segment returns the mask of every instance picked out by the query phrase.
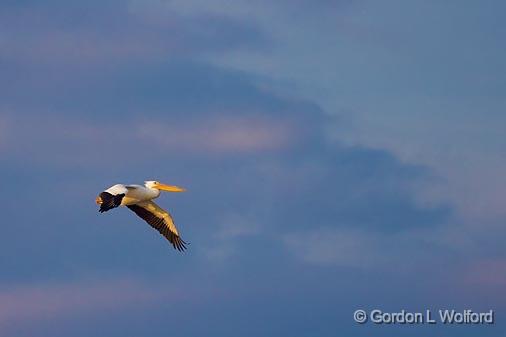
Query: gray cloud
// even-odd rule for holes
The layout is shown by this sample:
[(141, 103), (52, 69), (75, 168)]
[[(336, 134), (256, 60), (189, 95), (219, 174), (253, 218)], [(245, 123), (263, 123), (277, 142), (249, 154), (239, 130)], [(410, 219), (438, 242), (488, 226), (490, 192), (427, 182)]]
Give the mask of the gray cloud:
[(46, 66), (53, 70), (57, 67), (73, 66), (84, 67), (100, 67), (135, 62), (149, 62), (165, 60), (169, 58), (194, 56), (199, 53), (221, 51), (229, 49), (260, 48), (268, 44), (266, 36), (250, 23), (226, 17), (209, 14), (189, 15), (183, 16), (168, 9), (162, 10), (140, 10), (126, 2), (89, 3), (91, 4), (72, 5), (68, 6), (61, 4), (58, 10), (54, 10), (49, 6), (5, 6), (0, 17), (0, 27), (3, 32), (0, 42), (2, 46), (0, 58), (19, 67), (37, 67)]

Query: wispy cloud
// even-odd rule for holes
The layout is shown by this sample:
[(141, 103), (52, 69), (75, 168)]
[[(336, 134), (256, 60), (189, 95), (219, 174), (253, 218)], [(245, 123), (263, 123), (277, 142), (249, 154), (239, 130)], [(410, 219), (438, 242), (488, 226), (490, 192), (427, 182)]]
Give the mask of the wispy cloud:
[(294, 136), (295, 131), (290, 124), (279, 120), (273, 120), (251, 117), (229, 117), (225, 118), (202, 120), (190, 124), (148, 123), (139, 126), (139, 136), (148, 142), (152, 142), (167, 149), (176, 149), (195, 152), (240, 153), (249, 153), (278, 150), (285, 148), (293, 144), (296, 140)]
[(464, 271), (463, 280), (470, 285), (473, 285), (481, 287), (497, 287), (504, 288), (506, 285), (506, 259), (496, 258), (489, 258), (475, 261), (468, 266)]
[(6, 147), (6, 143), (8, 138), (8, 131), (9, 127), (7, 119), (4, 116), (0, 115), (0, 151), (1, 151)]
[(222, 240), (228, 240), (243, 237), (254, 235), (260, 233), (260, 226), (251, 219), (247, 218), (244, 216), (237, 214), (230, 214), (225, 217), (221, 225), (215, 234), (215, 237)]
[[(401, 273), (405, 270), (411, 270), (417, 266), (427, 266), (427, 263), (434, 263), (431, 267), (435, 267), (435, 263), (442, 252), (447, 252), (448, 248), (442, 243), (437, 241), (440, 235), (439, 231), (434, 231), (421, 228), (413, 228), (409, 230), (392, 233), (381, 233), (348, 226), (309, 228), (305, 231), (294, 231), (283, 235), (283, 243), (286, 249), (296, 258), (309, 264), (331, 267), (349, 267), (364, 270), (390, 270), (397, 267), (396, 272)], [(409, 254), (410, 264), (406, 263), (405, 258)]]
[(222, 218), (217, 225), (212, 235), (212, 239), (209, 245), (203, 249), (207, 258), (214, 261), (224, 261), (237, 253), (240, 249), (241, 240), (262, 234), (262, 227), (258, 219), (247, 217), (247, 216), (235, 213), (230, 213)]
[(367, 268), (384, 261), (386, 257), (381, 252), (381, 239), (376, 235), (371, 235), (364, 231), (345, 229), (308, 229), (308, 231), (291, 233), (284, 236), (284, 243), (288, 250), (297, 257), (309, 263), (320, 265), (329, 265), (349, 267)]
[[(71, 119), (63, 117), (59, 119), (54, 118), (41, 119), (33, 116), (19, 117), (10, 116), (0, 120), (0, 146), (11, 159), (21, 159), (39, 163), (59, 163), (66, 166), (99, 164), (102, 156), (115, 157), (119, 160), (135, 152), (137, 157), (150, 156), (154, 153), (164, 154), (175, 153), (182, 155), (193, 155), (219, 154), (228, 155), (262, 153), (283, 150), (295, 145), (300, 139), (296, 138), (297, 131), (292, 124), (280, 120), (249, 117), (230, 117), (215, 119), (202, 119), (184, 123), (152, 122), (144, 122), (130, 119), (109, 123)], [(7, 125), (16, 124), (16, 133), (8, 132)], [(19, 137), (20, 133), (29, 137)], [(150, 149), (149, 153), (145, 152), (146, 147)]]
[[(0, 53), (3, 59), (15, 63), (23, 62), (30, 64), (72, 65), (117, 64), (144, 61), (160, 61), (169, 57), (242, 47), (249, 44), (262, 45), (264, 40), (261, 33), (254, 26), (230, 18), (213, 15), (184, 16), (172, 11), (166, 6), (154, 8), (150, 6), (137, 6), (126, 1), (116, 3), (115, 9), (105, 5), (93, 4), (76, 8), (63, 6), (56, 12), (40, 6), (5, 8), (0, 15), (0, 27), (4, 28), (0, 42), (2, 46)], [(207, 29), (199, 29), (202, 24)], [(68, 20), (74, 21), (71, 26)]]
[(125, 309), (132, 305), (139, 306), (149, 305), (161, 301), (179, 301), (184, 297), (175, 289), (171, 290), (163, 287), (155, 287), (130, 279), (110, 279), (104, 281), (100, 281), (42, 284), (19, 285), (8, 288), (3, 287), (0, 291), (0, 326), (14, 326), (28, 320), (52, 320), (87, 312), (107, 312)]

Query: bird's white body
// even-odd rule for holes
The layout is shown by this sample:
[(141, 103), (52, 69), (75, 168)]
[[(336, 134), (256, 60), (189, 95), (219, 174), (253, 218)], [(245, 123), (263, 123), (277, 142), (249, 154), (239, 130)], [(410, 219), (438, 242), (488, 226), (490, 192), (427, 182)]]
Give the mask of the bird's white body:
[(121, 202), (121, 206), (133, 205), (138, 203), (155, 199), (159, 197), (161, 192), (157, 189), (140, 185), (129, 185), (117, 184), (104, 191), (114, 195), (125, 194)]
[(152, 200), (158, 198), (161, 190), (169, 192), (184, 192), (183, 188), (163, 184), (157, 181), (146, 181), (144, 186), (140, 185), (129, 185), (117, 184), (100, 193), (95, 202), (100, 205), (99, 212), (103, 213), (111, 209), (121, 206), (126, 206), (144, 220), (151, 226), (162, 234), (165, 238), (169, 240), (174, 247), (180, 251), (186, 250), (186, 243), (179, 237), (179, 233), (170, 214), (155, 204)]

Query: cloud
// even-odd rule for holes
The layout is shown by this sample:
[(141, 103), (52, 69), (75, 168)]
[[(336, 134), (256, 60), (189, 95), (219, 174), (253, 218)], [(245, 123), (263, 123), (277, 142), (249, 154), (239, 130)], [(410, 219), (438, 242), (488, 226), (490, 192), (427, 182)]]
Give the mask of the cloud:
[(193, 125), (161, 123), (142, 124), (138, 126), (140, 138), (147, 142), (154, 143), (165, 149), (176, 149), (180, 151), (187, 151), (203, 153), (250, 153), (280, 150), (286, 148), (296, 142), (294, 135), (296, 131), (291, 129), (291, 124), (278, 121), (252, 117), (235, 117), (233, 115), (227, 118), (223, 118), (198, 121)]
[(3, 59), (15, 64), (26, 63), (33, 65), (57, 65), (61, 67), (72, 65), (114, 65), (132, 62), (159, 61), (170, 57), (217, 51), (232, 48), (239, 48), (251, 45), (260, 46), (265, 43), (265, 38), (253, 25), (226, 17), (213, 15), (183, 16), (164, 8), (152, 9), (136, 6), (129, 6), (127, 2), (117, 2), (113, 5), (93, 3), (87, 6), (60, 5), (57, 12), (41, 6), (7, 7), (0, 15), (0, 26), (4, 32), (0, 41), (2, 47), (0, 55)]
[(6, 148), (6, 143), (9, 135), (8, 131), (11, 126), (8, 124), (7, 120), (8, 119), (3, 116), (0, 115), (0, 151), (4, 150), (5, 146)]
[(474, 261), (467, 266), (464, 270), (464, 274), (462, 278), (468, 285), (476, 286), (480, 288), (484, 287), (503, 288), (506, 284), (506, 260), (499, 258), (487, 258)]
[[(283, 235), (283, 244), (286, 250), (294, 256), (307, 264), (326, 267), (344, 267), (362, 270), (370, 270), (392, 271), (396, 268), (409, 269), (415, 265), (424, 266), (430, 261), (436, 261), (448, 247), (437, 241), (439, 233), (426, 228), (413, 228), (393, 233), (379, 233), (373, 228), (363, 229), (356, 226), (325, 226), (295, 231)], [(406, 265), (405, 256), (409, 256), (411, 265)]]
[[(119, 163), (134, 153), (139, 160), (148, 159), (155, 153), (163, 157), (173, 154), (184, 156), (196, 156), (253, 154), (277, 152), (289, 149), (301, 141), (297, 139), (298, 129), (291, 123), (280, 120), (249, 116), (242, 117), (231, 115), (214, 119), (169, 123), (163, 120), (159, 122), (146, 122), (127, 119), (112, 123), (101, 123), (93, 121), (81, 121), (65, 117), (59, 118), (53, 117), (42, 120), (36, 117), (6, 117), (0, 125), (0, 146), (11, 160), (32, 162), (42, 165), (58, 163), (67, 166), (82, 166), (93, 167), (99, 165), (104, 156)], [(17, 125), (15, 133), (7, 133), (7, 120), (12, 125)], [(20, 139), (19, 134), (31, 135)], [(150, 148), (150, 153), (144, 150)]]
[[(190, 1), (178, 0), (163, 2), (153, 2), (158, 4), (162, 3), (165, 8), (169, 8), (179, 13), (187, 14), (202, 13), (212, 13), (245, 19), (255, 17), (258, 21), (276, 23), (273, 18), (278, 18), (283, 15), (289, 17), (295, 14), (301, 15), (303, 11), (307, 15), (314, 12), (320, 15), (329, 13), (338, 14), (349, 7), (354, 2), (349, 0), (326, 0), (315, 2), (305, 0), (285, 1), (279, 1), (273, 2), (264, 0), (255, 2), (245, 1), (236, 1), (232, 2), (224, 0), (216, 1), (211, 4), (203, 0), (194, 0)], [(137, 4), (142, 4), (147, 3), (144, 1), (133, 1)]]
[[(171, 201), (177, 211), (177, 224), (193, 224), (181, 227), (186, 241), (205, 243), (196, 248), (197, 256), (230, 263), (246, 258), (250, 250), (266, 246), (265, 256), (301, 251), (287, 256), (299, 262), (321, 261), (325, 264), (371, 267), (377, 259), (383, 261), (392, 251), (385, 240), (386, 236), (408, 233), (415, 228), (439, 228), (452, 216), (451, 207), (438, 203), (422, 205), (416, 199), (418, 188), (432, 178), (426, 168), (401, 162), (388, 151), (340, 144), (327, 138), (326, 125), (339, 120), (328, 116), (316, 102), (277, 93), (254, 75), (192, 61), (179, 60), (136, 67), (126, 67), (83, 77), (67, 74), (61, 83), (50, 82), (43, 92), (30, 89), (35, 96), (32, 103), (10, 98), (13, 107), (10, 117), (22, 138), (9, 137), (7, 145), (10, 168), (19, 179), (33, 176), (15, 171), (27, 162), (49, 171), (40, 190), (59, 188), (79, 210), (110, 182), (136, 183), (151, 177), (165, 181), (178, 181), (190, 191), (191, 205), (184, 197)], [(117, 247), (125, 247), (138, 233), (124, 231), (120, 239), (114, 228), (106, 228), (108, 239), (114, 237)], [(297, 241), (306, 230), (311, 234), (305, 238), (314, 244), (312, 249), (300, 248)], [(51, 210), (62, 208), (58, 200), (44, 200), (38, 207)], [(103, 262), (121, 270), (129, 266), (111, 257)], [(54, 225), (53, 231), (69, 230), (62, 220)], [(58, 214), (57, 218), (74, 221), (69, 208), (64, 214)], [(124, 221), (135, 223), (130, 214), (115, 212)], [(72, 193), (76, 185), (76, 178), (87, 183)], [(239, 219), (226, 219), (226, 214), (239, 214)], [(97, 221), (87, 213), (81, 213), (89, 222)], [(146, 241), (139, 241), (150, 252), (153, 248)], [(146, 269), (157, 268), (154, 262), (145, 264)], [(62, 177), (61, 172), (70, 169), (72, 174)], [(42, 252), (41, 242), (32, 245)], [(355, 239), (356, 247), (345, 244)], [(45, 112), (44, 119), (38, 116), (41, 110)], [(367, 249), (365, 254), (357, 253), (362, 248)], [(102, 249), (108, 245), (104, 239)]]
[(265, 230), (254, 216), (250, 217), (243, 214), (233, 213), (229, 213), (220, 220), (218, 220), (217, 224), (211, 236), (212, 240), (204, 247), (203, 252), (206, 258), (211, 260), (214, 262), (223, 262), (241, 251), (241, 245), (244, 240), (253, 237), (264, 234), (263, 231)]
[(216, 231), (215, 236), (218, 239), (224, 240), (228, 240), (258, 234), (259, 230), (259, 225), (254, 222), (254, 220), (249, 219), (242, 215), (236, 214), (230, 214), (225, 217), (220, 228)]
[(380, 239), (376, 236), (371, 236), (370, 233), (364, 231), (347, 229), (336, 229), (316, 230), (308, 229), (307, 231), (301, 232), (291, 233), (284, 236), (284, 243), (289, 251), (299, 258), (309, 263), (320, 265), (333, 265), (343, 267), (348, 267), (369, 268), (376, 265), (380, 262), (384, 263), (385, 257), (381, 253)]
[[(352, 229), (371, 234), (367, 237), (379, 241), (378, 246), (370, 245), (370, 249), (382, 250), (383, 235), (407, 232), (414, 228), (437, 228), (451, 216), (451, 208), (442, 204), (421, 205), (416, 198), (417, 189), (432, 178), (426, 168), (401, 162), (388, 151), (339, 144), (326, 138), (325, 127), (331, 118), (314, 102), (279, 94), (259, 84), (260, 80), (249, 74), (192, 62), (181, 61), (92, 75), (79, 90), (73, 88), (61, 98), (57, 94), (63, 86), (41, 93), (40, 106), (36, 109), (19, 101), (19, 111), (12, 111), (11, 119), (25, 138), (8, 138), (10, 165), (15, 166), (25, 162), (35, 163), (38, 167), (73, 168), (73, 174), (94, 181), (97, 189), (104, 188), (90, 172), (99, 172), (101, 180), (126, 178), (129, 183), (132, 176), (141, 181), (147, 177), (178, 177), (193, 192), (192, 201), (200, 206), (197, 215), (188, 204), (182, 208), (182, 214), (192, 214), (190, 221), (198, 225), (188, 234), (204, 242), (222, 232), (215, 247), (221, 250), (213, 255), (240, 258), (248, 250), (244, 247), (270, 242), (295, 247), (295, 239), (301, 231), (309, 230), (314, 235), (326, 231), (356, 237), (359, 246), (367, 246)], [(317, 259), (329, 254), (330, 261), (336, 257), (326, 249), (334, 239), (336, 247), (341, 245), (341, 236), (330, 234), (321, 251), (292, 256), (298, 259)], [(244, 222), (256, 225), (251, 227), (238, 223), (225, 227), (224, 214), (240, 214)], [(55, 174), (52, 179), (66, 191), (76, 182), (63, 180)], [(74, 196), (92, 198), (96, 190)], [(42, 109), (48, 112), (43, 119), (35, 115)], [(247, 231), (254, 228), (256, 235), (246, 235)], [(71, 75), (69, 84), (74, 85), (74, 79)], [(315, 243), (320, 237), (311, 237)]]
[[(46, 79), (47, 74), (13, 76), (18, 78), (13, 86), (4, 82), (7, 94), (5, 119), (16, 125), (17, 133), (10, 133), (5, 141), (14, 159), (41, 163), (48, 162), (79, 166), (94, 163), (98, 165), (104, 156), (115, 157), (119, 162), (134, 152), (138, 158), (169, 155), (174, 156), (217, 154), (225, 155), (278, 153), (297, 150), (322, 141), (322, 124), (326, 119), (317, 105), (307, 101), (279, 95), (259, 86), (251, 75), (189, 61), (179, 61), (143, 67), (128, 67), (105, 72), (83, 73), (79, 71), (64, 73), (48, 83)], [(31, 99), (26, 99), (22, 93), (28, 89)]]
[(7, 288), (3, 287), (0, 291), (0, 326), (12, 327), (27, 321), (51, 320), (51, 321), (86, 312), (104, 313), (114, 311), (120, 311), (132, 306), (136, 307), (149, 305), (161, 301), (180, 301), (183, 297), (175, 290), (153, 287), (131, 279), (110, 279), (99, 281), (62, 283), (19, 285)]

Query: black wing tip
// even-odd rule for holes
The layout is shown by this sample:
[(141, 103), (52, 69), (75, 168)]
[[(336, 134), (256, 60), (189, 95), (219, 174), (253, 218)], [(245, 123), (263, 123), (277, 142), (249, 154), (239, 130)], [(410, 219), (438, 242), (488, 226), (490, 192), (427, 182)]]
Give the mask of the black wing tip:
[(116, 207), (103, 206), (105, 207), (100, 207), (100, 209), (98, 211), (101, 213), (107, 212), (108, 211)]
[(173, 242), (172, 243), (173, 247), (180, 252), (185, 252), (187, 249), (186, 245), (189, 244), (183, 240), (178, 236), (175, 236), (175, 238)]
[(102, 213), (114, 208), (115, 208), (121, 205), (122, 200), (125, 195), (124, 193), (116, 195), (112, 195), (111, 193), (107, 192), (103, 191), (105, 192), (100, 193), (99, 196), (101, 198), (102, 202), (100, 206), (99, 212)]

